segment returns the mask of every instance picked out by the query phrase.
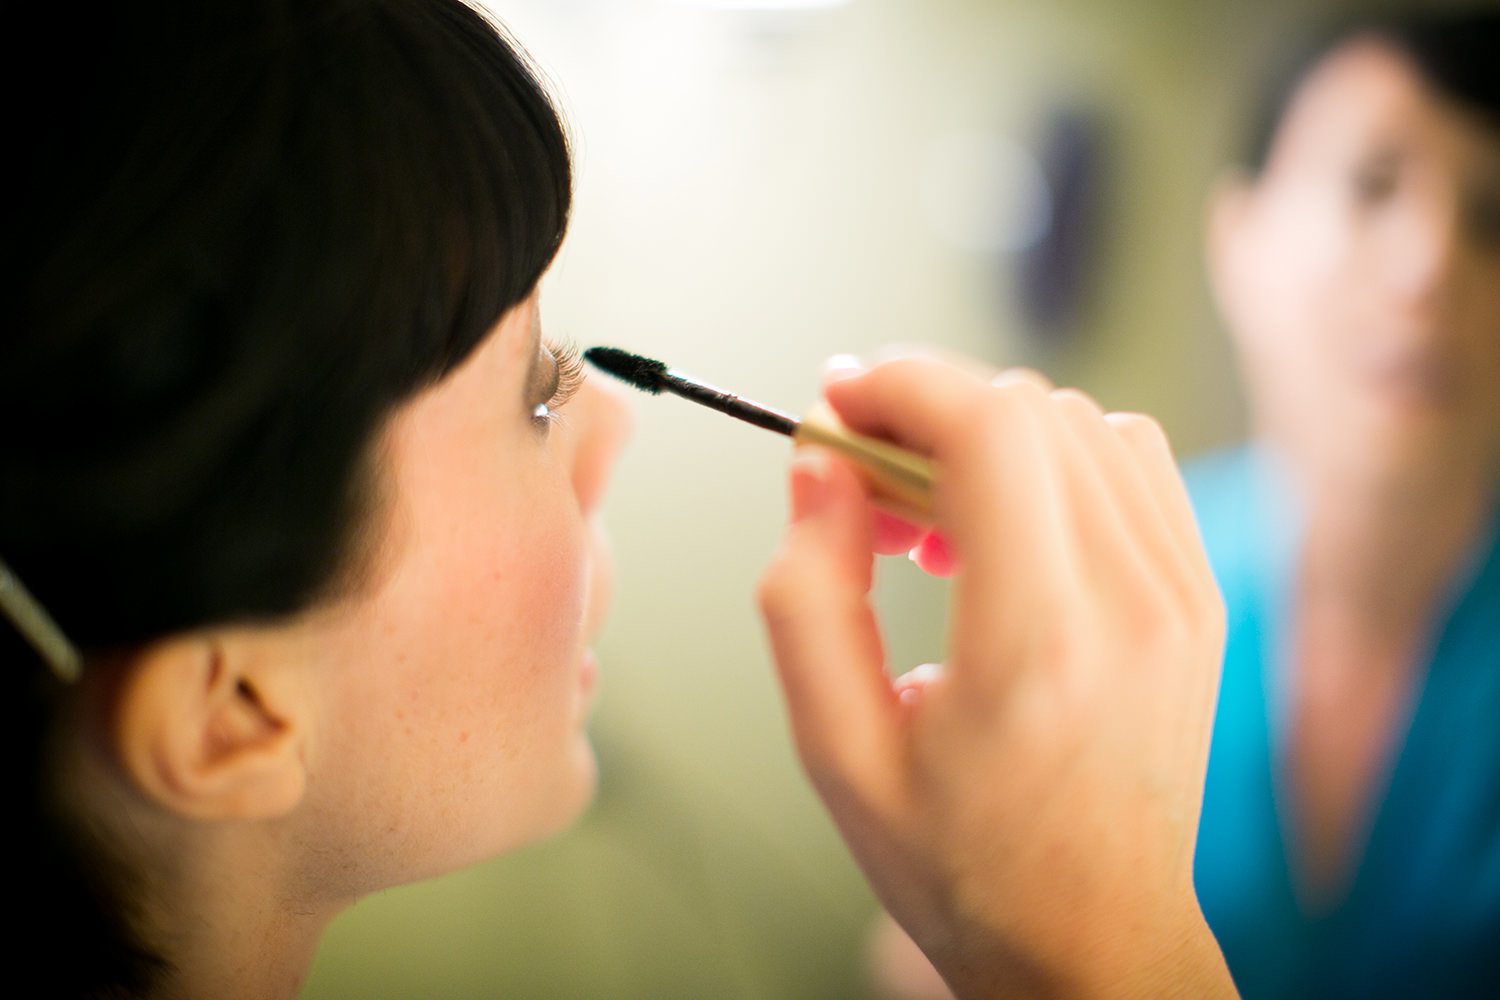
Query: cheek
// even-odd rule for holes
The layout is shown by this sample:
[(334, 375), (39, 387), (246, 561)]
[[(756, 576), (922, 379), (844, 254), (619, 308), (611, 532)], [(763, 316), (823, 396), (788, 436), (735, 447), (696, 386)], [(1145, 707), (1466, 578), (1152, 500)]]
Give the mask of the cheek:
[(503, 735), (511, 752), (523, 752), (522, 743), (532, 743), (571, 721), (563, 711), (576, 695), (585, 596), (586, 552), (581, 529), (543, 508), (515, 512), (500, 524), (525, 526), (523, 530), (500, 530), (486, 545), (461, 554), (462, 569), (445, 580), (443, 605), (452, 611), (455, 633), (447, 644), (458, 680), (450, 707), (456, 715), (471, 717), (479, 727), (503, 720)]
[(1314, 337), (1340, 321), (1348, 303), (1351, 287), (1357, 284), (1358, 252), (1356, 235), (1335, 193), (1307, 188), (1286, 196), (1266, 221), (1266, 227), (1259, 240), (1258, 267), (1269, 277), (1257, 291), (1262, 297), (1260, 305), (1276, 335), (1287, 342), (1287, 349), (1309, 351)]
[(1302, 400), (1327, 400), (1330, 392), (1336, 394), (1342, 360), (1361, 334), (1360, 310), (1370, 288), (1361, 275), (1360, 237), (1337, 192), (1308, 185), (1276, 196), (1257, 221), (1243, 266), (1248, 270), (1239, 304), (1242, 317), (1244, 348), (1262, 386)]
[(434, 874), (493, 854), (550, 832), (577, 812), (592, 786), (592, 758), (582, 731), (584, 701), (580, 674), (587, 566), (584, 529), (567, 518), (528, 504), (527, 509), (493, 510), (495, 532), (472, 532), (448, 545), (430, 537), (421, 566), (389, 591), (374, 628), (360, 629), (358, 662), (343, 693), (345, 731), (336, 754), (359, 778), (341, 783), (347, 796), (339, 812), (374, 842), (394, 836), (408, 847), (387, 855), (393, 871), (373, 873), (375, 884)]
[(472, 666), (451, 693), (442, 729), (458, 771), (467, 775), (462, 807), (479, 815), (470, 817), (471, 827), (485, 840), (472, 851), (480, 857), (545, 835), (573, 817), (593, 788), (593, 759), (583, 729), (586, 709), (582, 665), (589, 570), (583, 531), (568, 521), (556, 520), (549, 526), (539, 517), (523, 542), (503, 546), (487, 570), (486, 584), (468, 597), (473, 620), (487, 622), (472, 631), (473, 644), (464, 650)]

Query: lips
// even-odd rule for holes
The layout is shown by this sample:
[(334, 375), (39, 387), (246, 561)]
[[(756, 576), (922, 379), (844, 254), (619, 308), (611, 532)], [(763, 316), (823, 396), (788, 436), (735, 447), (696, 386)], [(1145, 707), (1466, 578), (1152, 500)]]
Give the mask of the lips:
[(598, 676), (598, 666), (596, 657), (591, 649), (585, 649), (580, 666), (580, 685), (586, 699), (590, 696), (597, 686)]

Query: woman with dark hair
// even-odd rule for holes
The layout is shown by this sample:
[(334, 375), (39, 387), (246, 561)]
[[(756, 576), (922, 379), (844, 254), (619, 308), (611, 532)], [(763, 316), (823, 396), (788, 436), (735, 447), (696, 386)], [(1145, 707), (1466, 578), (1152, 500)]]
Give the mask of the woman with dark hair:
[(1256, 433), (1252, 446), (1206, 459), (1188, 473), (1199, 517), (1230, 614), (1228, 647), (1196, 862), (1199, 897), (1246, 997), (1489, 997), (1500, 991), (1500, 424), (1500, 13), (1422, 14), (1346, 25), (1306, 52), (1275, 92), (1247, 164), (1220, 183), (1212, 198), (1208, 257), (1214, 289), (1241, 361)]
[[(626, 425), (622, 406), (542, 334), (535, 287), (564, 238), (571, 176), (564, 130), (533, 74), (491, 23), (457, 0), (228, 0), (202, 4), (125, 3), (90, 12), (44, 4), (26, 37), (41, 57), (8, 92), (21, 181), (11, 201), (0, 356), (0, 656), (16, 693), (9, 720), (12, 948), (47, 996), (283, 998), (296, 994), (327, 921), (364, 893), (464, 866), (555, 831), (580, 811), (593, 787), (593, 759), (582, 725), (596, 666), (586, 647), (604, 615), (611, 581), (597, 514)], [(1157, 425), (1013, 374), (990, 381), (954, 364), (905, 358), (830, 382), (825, 395), (848, 423), (929, 453), (938, 468), (937, 520), (960, 564), (948, 662), (942, 674), (889, 682), (866, 593), (879, 538), (862, 479), (839, 457), (810, 451), (793, 463), (791, 524), (761, 593), (801, 758), (877, 891), (964, 996), (1232, 995), (1225, 968), (1191, 889), (1191, 856), (1223, 631), (1222, 610), (1170, 452)]]

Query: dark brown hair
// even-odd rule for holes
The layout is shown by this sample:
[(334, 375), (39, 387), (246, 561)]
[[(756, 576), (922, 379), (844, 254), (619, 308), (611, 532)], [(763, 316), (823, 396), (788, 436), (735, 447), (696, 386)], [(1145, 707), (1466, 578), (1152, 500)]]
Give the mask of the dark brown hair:
[(1264, 169), (1281, 122), (1308, 75), (1330, 54), (1355, 39), (1370, 38), (1386, 43), (1409, 58), (1421, 77), (1441, 95), (1483, 116), (1500, 130), (1500, 11), (1480, 9), (1442, 11), (1410, 11), (1388, 14), (1364, 14), (1327, 23), (1300, 40), (1283, 46), (1262, 90), (1261, 101), (1252, 118), (1252, 127), (1242, 163), (1257, 174)]
[[(8, 203), (0, 339), (0, 556), (89, 656), (205, 624), (277, 619), (325, 598), (350, 563), (371, 508), (367, 455), (391, 409), (462, 361), (503, 313), (527, 296), (556, 253), (567, 225), (572, 185), (565, 130), (534, 72), (494, 25), (458, 0), (222, 0), (186, 4), (133, 1), (79, 8), (61, 3), (17, 43), (32, 51), (25, 77), (10, 81), (11, 160), (22, 176)], [(42, 744), (66, 692), (1, 620), (0, 662), (22, 694), (7, 760), (19, 803), (18, 949), (61, 996), (118, 996), (142, 992), (170, 959), (136, 936), (123, 906), (133, 893), (129, 877), (56, 814)]]

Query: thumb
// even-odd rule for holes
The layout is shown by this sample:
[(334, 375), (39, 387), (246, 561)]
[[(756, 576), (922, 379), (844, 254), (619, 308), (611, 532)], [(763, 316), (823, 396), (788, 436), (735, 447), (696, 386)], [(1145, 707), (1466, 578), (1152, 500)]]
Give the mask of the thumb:
[(791, 463), (792, 512), (781, 546), (760, 582), (759, 598), (798, 750), (811, 779), (820, 791), (860, 783), (859, 775), (893, 774), (899, 702), (884, 669), (884, 652), (874, 612), (867, 600), (873, 573), (874, 520), (862, 480), (846, 460), (817, 448), (802, 448)]

